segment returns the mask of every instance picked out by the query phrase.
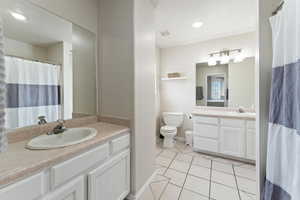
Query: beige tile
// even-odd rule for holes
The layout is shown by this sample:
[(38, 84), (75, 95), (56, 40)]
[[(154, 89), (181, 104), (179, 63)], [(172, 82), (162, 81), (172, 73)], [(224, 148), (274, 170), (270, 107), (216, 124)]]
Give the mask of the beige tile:
[(160, 199), (161, 200), (176, 200), (178, 199), (180, 194), (181, 188), (172, 184), (168, 184)]
[(189, 163), (192, 161), (193, 157), (189, 155), (180, 153), (178, 153), (175, 159), (176, 160)]
[(212, 181), (211, 186), (211, 197), (217, 200), (239, 200), (238, 190), (228, 187), (225, 186), (220, 184), (214, 183)]
[(150, 183), (150, 186), (149, 186), (152, 191), (154, 198), (154, 200), (159, 200), (159, 199), (161, 196), (163, 192), (168, 184), (168, 181), (162, 181), (158, 182)]
[(241, 200), (257, 200), (256, 195), (251, 194), (240, 191)]
[(248, 179), (236, 176), (239, 190), (241, 190), (248, 193), (256, 194), (257, 192), (257, 185), (255, 181)]
[(236, 183), (234, 175), (221, 172), (213, 170), (212, 171), (212, 176), (211, 180), (217, 183), (225, 185), (230, 187), (237, 188), (236, 185)]
[(256, 180), (256, 171), (252, 169), (254, 168), (238, 167), (234, 167), (235, 173), (238, 177), (239, 176), (247, 178), (254, 180)]
[(150, 188), (151, 187), (147, 187), (143, 193), (140, 198), (142, 200), (155, 200), (153, 196), (153, 194)]
[(192, 165), (189, 171), (189, 174), (199, 177), (210, 180), (210, 169), (208, 168), (203, 167), (195, 165)]
[(179, 200), (208, 200), (208, 197), (205, 197), (194, 192), (187, 190), (183, 189), (181, 193), (180, 198)]
[(211, 168), (211, 160), (205, 158), (198, 156), (200, 157), (194, 157), (193, 163), (191, 164), (195, 165), (198, 165), (204, 167)]
[(209, 196), (209, 181), (204, 179), (203, 179), (188, 175), (187, 179), (185, 183), (184, 188), (185, 188), (194, 192), (201, 194), (205, 196)]
[(171, 165), (172, 159), (160, 156), (159, 155), (156, 159), (156, 165), (164, 166), (165, 167), (169, 167), (170, 163)]
[(172, 169), (168, 169), (166, 173), (165, 174), (166, 177), (170, 178), (170, 183), (174, 184), (181, 187), (183, 186), (186, 176), (186, 174), (181, 172), (176, 171)]
[(166, 177), (158, 174), (150, 181), (153, 182), (163, 181), (167, 181), (170, 179)]
[(188, 172), (190, 165), (190, 164), (185, 162), (174, 160), (171, 164), (170, 168), (174, 169), (181, 172), (186, 173)]
[(160, 154), (159, 156), (167, 158), (174, 159), (174, 157), (175, 157), (177, 153), (173, 151), (169, 150), (163, 150)]
[(213, 161), (212, 164), (212, 169), (228, 173), (233, 174), (233, 168), (232, 164), (224, 163)]
[(157, 174), (162, 175), (164, 175), (165, 171), (166, 173), (167, 168), (159, 165), (156, 166), (157, 172)]

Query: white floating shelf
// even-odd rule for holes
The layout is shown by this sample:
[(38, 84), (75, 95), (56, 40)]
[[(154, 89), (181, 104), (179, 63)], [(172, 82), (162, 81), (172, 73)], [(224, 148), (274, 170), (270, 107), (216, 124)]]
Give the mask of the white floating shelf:
[(182, 77), (170, 78), (165, 77), (161, 78), (162, 81), (166, 81), (177, 80), (185, 80), (188, 78), (186, 77)]

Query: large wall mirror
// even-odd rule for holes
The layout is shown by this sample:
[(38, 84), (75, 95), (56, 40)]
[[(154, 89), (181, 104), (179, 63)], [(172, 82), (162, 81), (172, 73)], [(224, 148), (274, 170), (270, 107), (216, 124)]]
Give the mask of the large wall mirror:
[(96, 98), (97, 93), (96, 84), (96, 38), (95, 34), (77, 25), (50, 13), (45, 10), (38, 7), (27, 1), (19, 0), (0, 0), (0, 15), (2, 19), (4, 27), (4, 47), (6, 74), (7, 92), (6, 123), (6, 128), (11, 129), (38, 124), (38, 118), (42, 116), (49, 122), (55, 121), (59, 119), (69, 119), (75, 116), (93, 115), (97, 113)]
[(241, 62), (238, 63), (230, 62), (227, 64), (218, 64), (213, 66), (209, 66), (208, 63), (200, 63), (196, 65), (196, 105), (199, 106), (226, 107), (242, 107), (252, 109), (255, 105), (255, 58), (251, 57), (252, 58), (247, 58)]

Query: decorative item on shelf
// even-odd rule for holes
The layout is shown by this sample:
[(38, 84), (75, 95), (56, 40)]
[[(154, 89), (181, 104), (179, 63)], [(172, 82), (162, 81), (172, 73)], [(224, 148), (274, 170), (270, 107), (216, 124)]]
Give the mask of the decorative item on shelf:
[(168, 73), (167, 76), (169, 78), (177, 78), (181, 77), (180, 73), (176, 72), (174, 73)]
[(214, 66), (218, 64), (218, 63), (223, 64), (228, 64), (231, 60), (236, 63), (241, 62), (245, 59), (245, 58), (242, 52), (242, 49), (233, 49), (231, 50), (225, 49), (218, 52), (216, 52), (209, 54), (208, 65), (210, 66)]

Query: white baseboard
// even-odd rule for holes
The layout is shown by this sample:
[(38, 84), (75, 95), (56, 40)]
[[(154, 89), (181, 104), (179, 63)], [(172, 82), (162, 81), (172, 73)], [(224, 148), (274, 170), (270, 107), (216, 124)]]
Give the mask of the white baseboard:
[(136, 194), (130, 194), (125, 198), (128, 200), (143, 200), (141, 199), (140, 199), (142, 195), (147, 188), (150, 184), (153, 179), (154, 179), (158, 172), (158, 170), (155, 170), (154, 172), (149, 178), (146, 182)]

